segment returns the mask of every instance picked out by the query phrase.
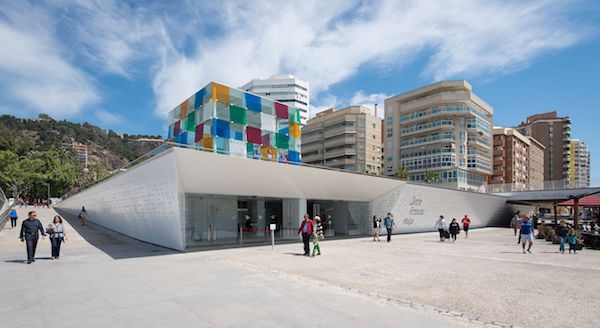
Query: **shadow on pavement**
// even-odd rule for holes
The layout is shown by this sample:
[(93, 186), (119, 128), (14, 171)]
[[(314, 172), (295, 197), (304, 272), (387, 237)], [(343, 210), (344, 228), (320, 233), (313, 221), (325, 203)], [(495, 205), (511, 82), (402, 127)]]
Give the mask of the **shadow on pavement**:
[(72, 229), (76, 231), (85, 241), (114, 259), (122, 259), (152, 256), (158, 256), (176, 254), (180, 254), (180, 252), (160, 246), (137, 240), (114, 231), (103, 227), (88, 221), (85, 226), (81, 226), (78, 218), (67, 215), (58, 209), (55, 209), (58, 214), (71, 225)]

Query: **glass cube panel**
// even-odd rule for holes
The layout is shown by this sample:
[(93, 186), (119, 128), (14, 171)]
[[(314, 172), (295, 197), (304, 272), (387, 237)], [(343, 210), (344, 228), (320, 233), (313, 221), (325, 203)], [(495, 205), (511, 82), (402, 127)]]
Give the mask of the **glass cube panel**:
[(246, 109), (242, 107), (231, 105), (230, 108), (230, 120), (233, 122), (246, 125), (247, 121), (246, 114)]
[(182, 120), (187, 117), (188, 109), (188, 103), (187, 99), (181, 103), (179, 107), (180, 107), (180, 119), (182, 119)]
[(201, 122), (203, 122), (212, 121), (212, 120), (214, 116), (214, 112), (215, 102), (211, 101), (208, 101), (210, 102), (204, 104), (202, 110)]
[(230, 154), (238, 156), (241, 156), (246, 157), (246, 143), (243, 141), (236, 140), (230, 139)]
[(247, 109), (251, 111), (257, 112), (261, 112), (261, 98), (255, 95), (249, 93), (245, 93), (245, 101)]
[(180, 134), (180, 131), (181, 121), (176, 121), (178, 122), (175, 122), (174, 126), (174, 130), (173, 135), (176, 136)]
[(214, 148), (214, 140), (213, 136), (209, 135), (205, 135), (202, 139), (202, 147), (208, 150), (213, 150)]
[(277, 149), (277, 161), (283, 163), (287, 163), (288, 161), (288, 154), (287, 150), (281, 149)]
[(276, 126), (276, 131), (281, 133), (288, 134), (287, 132), (281, 132), (283, 131), (287, 131), (289, 124), (288, 120), (284, 119), (281, 119), (277, 118), (276, 121), (277, 125)]
[(288, 153), (288, 158), (289, 162), (294, 163), (300, 163), (301, 161), (301, 159), (300, 152), (298, 152), (290, 150)]
[(223, 138), (230, 138), (230, 123), (227, 121), (222, 120), (218, 119), (214, 119), (213, 122), (213, 135)]
[(195, 137), (194, 142), (198, 143), (203, 137), (204, 135), (204, 124), (200, 124), (196, 126), (195, 131)]
[(248, 143), (261, 144), (262, 140), (261, 129), (248, 126), (246, 128), (246, 139)]
[(229, 154), (230, 152), (230, 139), (217, 136), (216, 138), (215, 136), (215, 146), (217, 153), (225, 154)]
[(271, 146), (272, 144), (271, 142), (275, 143), (274, 137), (274, 133), (263, 133), (262, 138), (261, 144), (264, 146)]
[(300, 125), (296, 123), (292, 123), (290, 122), (289, 126), (289, 130), (288, 134), (293, 137), (300, 138), (301, 134), (301, 132)]
[(289, 139), (289, 150), (299, 152), (301, 152), (301, 139), (290, 136)]
[(188, 116), (186, 120), (186, 130), (191, 132), (195, 131), (196, 121), (196, 115), (195, 111), (192, 111), (192, 112), (188, 114)]
[(262, 156), (261, 147), (262, 146), (250, 143), (249, 143), (246, 144), (247, 152), (247, 157), (249, 158), (260, 159)]
[(289, 121), (292, 123), (300, 124), (301, 120), (300, 110), (296, 108), (290, 107), (288, 111), (289, 113)]
[(235, 89), (230, 88), (230, 104), (236, 106), (244, 108), (245, 106), (245, 92)]
[(220, 102), (224, 104), (229, 105), (230, 103), (230, 88), (226, 86), (216, 83), (212, 83), (213, 93), (213, 100)]
[(276, 150), (274, 147), (270, 146), (262, 146), (261, 148), (262, 158), (266, 160), (275, 161), (276, 159)]
[(241, 124), (231, 123), (230, 127), (231, 129), (231, 138), (241, 141), (243, 141), (245, 140), (244, 135), (245, 130), (245, 126)]
[(264, 114), (271, 115), (275, 115), (274, 107), (274, 103), (272, 100), (265, 98), (261, 98), (261, 110)]
[(280, 149), (288, 149), (289, 147), (289, 138), (288, 136), (284, 134), (277, 133), (275, 134), (276, 142), (276, 147)]
[(226, 121), (230, 121), (230, 109), (228, 104), (225, 104), (220, 102), (216, 102), (216, 118)]
[(203, 88), (196, 93), (194, 97), (194, 109), (197, 109), (202, 106), (204, 99), (205, 94), (206, 96), (206, 90), (207, 89)]
[(276, 126), (275, 117), (262, 113), (260, 113), (261, 124), (260, 128), (264, 131), (269, 131), (273, 132), (277, 131)]
[(261, 129), (261, 113), (259, 112), (248, 111), (246, 112), (247, 118), (247, 125), (253, 127)]
[(289, 116), (288, 110), (288, 106), (287, 106), (283, 104), (275, 102), (275, 114), (277, 118), (288, 120)]
[(174, 121), (180, 120), (181, 119), (180, 114), (180, 109), (178, 105), (175, 109), (174, 107), (173, 113)]

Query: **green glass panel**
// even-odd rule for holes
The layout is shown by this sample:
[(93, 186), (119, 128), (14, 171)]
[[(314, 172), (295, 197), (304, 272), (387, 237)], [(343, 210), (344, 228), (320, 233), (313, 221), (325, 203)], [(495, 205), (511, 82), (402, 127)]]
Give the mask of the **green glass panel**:
[(276, 133), (276, 147), (280, 149), (288, 149), (289, 138), (287, 135), (279, 133)]
[(187, 117), (186, 128), (187, 131), (195, 131), (196, 121), (196, 116), (195, 112), (191, 112)]
[(236, 123), (243, 124), (245, 125), (247, 121), (245, 108), (239, 107), (240, 106), (231, 105), (230, 108), (230, 120)]
[(298, 109), (294, 108), (290, 108), (289, 113), (289, 121), (295, 123), (300, 123), (300, 112)]

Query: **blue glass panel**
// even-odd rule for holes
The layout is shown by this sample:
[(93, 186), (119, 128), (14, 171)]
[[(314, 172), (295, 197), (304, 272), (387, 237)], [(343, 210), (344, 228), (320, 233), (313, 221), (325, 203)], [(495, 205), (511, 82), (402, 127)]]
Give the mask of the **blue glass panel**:
[(296, 163), (300, 163), (301, 159), (300, 157), (300, 153), (295, 151), (291, 151), (291, 149), (288, 153), (288, 158), (289, 162)]
[(230, 123), (227, 121), (222, 120), (218, 119), (213, 119), (213, 127), (212, 131), (214, 136), (218, 136), (224, 138), (230, 138)]
[(246, 106), (249, 110), (257, 112), (261, 112), (261, 101), (260, 97), (247, 93), (245, 94)]
[(174, 142), (180, 144), (187, 144), (188, 138), (188, 133), (187, 131), (180, 134), (174, 138)]
[(195, 96), (194, 105), (194, 109), (198, 108), (202, 105), (203, 101), (203, 98), (206, 93), (206, 89), (202, 89), (196, 93)]

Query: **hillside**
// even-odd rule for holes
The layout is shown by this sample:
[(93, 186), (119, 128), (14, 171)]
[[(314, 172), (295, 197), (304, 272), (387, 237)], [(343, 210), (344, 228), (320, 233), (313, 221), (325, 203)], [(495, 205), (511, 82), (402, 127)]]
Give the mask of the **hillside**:
[(8, 115), (0, 115), (0, 151), (5, 150), (14, 152), (20, 156), (24, 156), (33, 151), (59, 150), (74, 142), (80, 143), (88, 146), (88, 164), (100, 164), (111, 171), (125, 165), (130, 161), (144, 154), (158, 146), (161, 142), (145, 141), (139, 141), (139, 139), (163, 139), (159, 136), (118, 134), (111, 130), (104, 130), (88, 123), (79, 124), (66, 121), (57, 121), (42, 113), (37, 119), (23, 119)]

